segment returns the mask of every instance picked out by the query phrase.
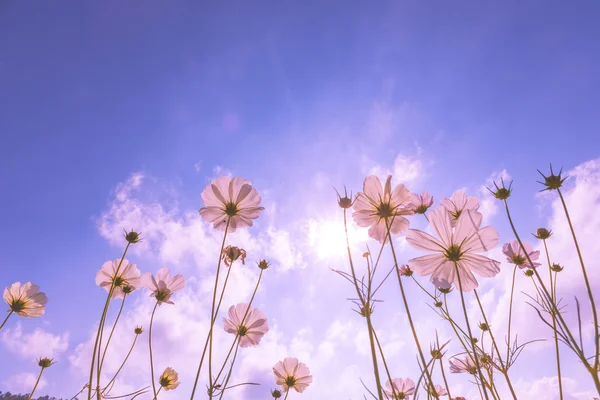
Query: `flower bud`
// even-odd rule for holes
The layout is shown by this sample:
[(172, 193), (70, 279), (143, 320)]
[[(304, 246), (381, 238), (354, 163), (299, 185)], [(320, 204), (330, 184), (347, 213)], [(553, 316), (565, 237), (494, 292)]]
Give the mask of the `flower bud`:
[(479, 328), (483, 331), (489, 331), (489, 325), (487, 323), (483, 322), (482, 322), (479, 324)]
[(557, 176), (553, 173), (552, 165), (550, 165), (550, 175), (546, 176), (538, 170), (539, 174), (544, 178), (544, 182), (537, 182), (547, 187), (541, 191), (552, 190), (556, 190), (560, 188), (563, 184), (566, 179), (561, 177), (562, 171), (562, 167)]
[(552, 235), (552, 231), (550, 231), (545, 228), (538, 228), (536, 232), (536, 234), (534, 234), (535, 237), (541, 240), (543, 240), (547, 239)]
[(124, 236), (128, 243), (132, 244), (139, 243), (137, 242), (141, 241), (141, 232), (139, 233), (132, 230), (131, 232), (127, 232), (126, 230)]
[(257, 263), (257, 266), (262, 270), (266, 270), (270, 265), (270, 264), (267, 260), (263, 259)]
[(556, 272), (560, 272), (565, 268), (560, 265), (561, 264), (555, 263), (550, 267), (552, 271)]
[(274, 399), (275, 398), (281, 398), (282, 394), (281, 391), (276, 389), (277, 390), (272, 390), (271, 393)]
[(534, 275), (534, 271), (531, 269), (527, 269), (526, 271), (525, 269), (524, 275), (528, 277), (532, 277)]
[(139, 335), (143, 333), (143, 328), (141, 326), (137, 326), (134, 330), (134, 333), (137, 335)]
[(353, 202), (351, 198), (353, 194), (350, 194), (350, 197), (348, 197), (347, 190), (345, 186), (344, 187), (344, 194), (343, 198), (335, 188), (338, 198), (338, 204), (341, 208), (346, 209), (352, 207)]
[(434, 303), (435, 307), (440, 308), (443, 306), (443, 302), (441, 301), (437, 301)]
[(47, 358), (40, 358), (38, 361), (38, 365), (42, 368), (47, 368), (53, 364), (53, 359)]
[(506, 187), (505, 186), (503, 179), (501, 179), (501, 186), (498, 186), (495, 181), (494, 183), (494, 187), (495, 185), (496, 190), (487, 189), (493, 194), (495, 198), (501, 200), (505, 200), (509, 198), (511, 194), (512, 181), (508, 188)]

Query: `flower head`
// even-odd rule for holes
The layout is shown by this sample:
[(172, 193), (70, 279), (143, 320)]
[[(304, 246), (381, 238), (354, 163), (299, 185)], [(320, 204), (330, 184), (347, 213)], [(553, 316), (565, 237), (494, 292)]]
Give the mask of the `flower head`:
[(268, 326), (267, 319), (264, 313), (258, 309), (249, 309), (249, 304), (245, 303), (241, 303), (230, 307), (228, 313), (230, 318), (223, 318), (224, 324), (224, 328), (226, 332), (239, 335), (241, 347), (246, 347), (258, 345), (263, 336), (269, 331)]
[(399, 269), (400, 275), (404, 276), (409, 277), (413, 275), (413, 272), (408, 265), (401, 265), (401, 267)]
[[(503, 254), (507, 256), (507, 262), (514, 264), (521, 269), (528, 268), (534, 268), (540, 266), (541, 264), (534, 261), (539, 259), (540, 251), (533, 251), (532, 245), (527, 242), (523, 242), (523, 246), (525, 250), (520, 246), (517, 240), (512, 240), (512, 241), (505, 243), (502, 250)], [(527, 257), (527, 254), (533, 263), (533, 266), (529, 264)]]
[(53, 359), (47, 358), (41, 358), (39, 359), (38, 360), (38, 366), (40, 366), (42, 368), (47, 368), (54, 364)]
[(257, 261), (257, 265), (261, 270), (265, 270), (268, 269), (271, 264), (265, 259), (263, 259), (258, 262)]
[(278, 399), (276, 398), (281, 398), (282, 396), (282, 394), (280, 390), (279, 390), (276, 389), (271, 391), (272, 397)]
[(394, 378), (391, 382), (388, 380), (385, 385), (386, 387), (384, 390), (386, 394), (395, 400), (400, 399), (408, 399), (408, 396), (414, 393), (415, 388), (415, 384), (412, 380), (408, 378), (404, 379), (400, 378)]
[(445, 388), (438, 384), (434, 385), (429, 384), (424, 386), (425, 390), (431, 395), (444, 396), (448, 395), (448, 393)]
[[(464, 291), (470, 291), (478, 287), (478, 283), (473, 273), (486, 277), (492, 277), (498, 274), (500, 270), (500, 263), (478, 253), (489, 250), (497, 244), (498, 234), (496, 230), (489, 226), (480, 229), (482, 217), (480, 213), (466, 209), (461, 212), (453, 229), (450, 216), (445, 207), (438, 207), (429, 213), (429, 220), (434, 232), (438, 235), (439, 239), (420, 230), (410, 229), (406, 237), (409, 244), (418, 249), (430, 251), (434, 253), (409, 260), (409, 264), (414, 272), (421, 276), (431, 275), (430, 280), (437, 288), (450, 288), (452, 284)], [(456, 272), (457, 267), (460, 274), (460, 282)]]
[(344, 187), (344, 194), (343, 198), (335, 188), (334, 189), (338, 197), (338, 204), (341, 208), (346, 209), (350, 208), (353, 204), (352, 197), (352, 192), (349, 197), (347, 191), (346, 187)]
[(143, 327), (141, 326), (136, 326), (136, 328), (134, 328), (134, 333), (137, 335), (139, 335), (143, 333)]
[(177, 388), (180, 384), (178, 381), (178, 373), (168, 366), (159, 378), (159, 382), (160, 386), (166, 390), (173, 390)]
[(160, 268), (156, 274), (156, 277), (147, 271), (142, 277), (142, 281), (145, 287), (152, 292), (150, 297), (155, 297), (159, 304), (165, 303), (174, 304), (170, 299), (173, 293), (181, 289), (185, 286), (185, 279), (182, 275), (178, 274), (171, 278), (170, 275), (170, 270), (167, 268)]
[(124, 234), (124, 236), (127, 242), (131, 244), (134, 244), (139, 242), (142, 240), (141, 237), (141, 232), (139, 232), (139, 233), (132, 230), (129, 232), (125, 231)]
[(455, 373), (462, 373), (467, 372), (474, 375), (477, 371), (475, 362), (472, 357), (469, 355), (462, 359), (454, 357), (449, 360), (450, 366), (450, 372)]
[(264, 207), (259, 206), (261, 198), (258, 192), (247, 180), (239, 177), (232, 177), (224, 176), (213, 181), (206, 187), (201, 196), (205, 206), (199, 210), (200, 215), (208, 222), (213, 223), (214, 228), (220, 230), (224, 230), (228, 224), (228, 232), (235, 232), (237, 228), (247, 227), (252, 226), (252, 220), (257, 218)]
[(312, 382), (312, 377), (308, 368), (304, 363), (300, 363), (296, 358), (286, 358), (282, 361), (280, 361), (273, 367), (273, 371), (276, 377), (276, 384), (280, 385), (283, 391), (287, 392), (291, 388), (295, 389), (299, 393), (303, 392)]
[(552, 190), (556, 190), (560, 188), (568, 177), (562, 178), (562, 167), (557, 176), (553, 173), (552, 165), (550, 165), (550, 175), (546, 176), (540, 171), (538, 169), (539, 174), (544, 178), (544, 182), (537, 182), (547, 187), (541, 191)]
[(564, 268), (564, 267), (557, 263), (553, 263), (550, 268), (551, 268), (552, 271), (557, 272), (561, 272)]
[(117, 260), (105, 262), (97, 273), (96, 278), (96, 284), (101, 287), (105, 288), (106, 292), (110, 292), (111, 287), (114, 283), (114, 288), (112, 298), (123, 298), (125, 294), (130, 293), (137, 288), (141, 286), (140, 272), (137, 268), (135, 264), (131, 264), (125, 259), (115, 259)]
[(237, 260), (241, 258), (241, 262), (245, 265), (246, 252), (244, 249), (234, 246), (229, 245), (223, 249), (222, 254), (222, 258), (226, 266), (229, 267)]
[(534, 271), (531, 269), (526, 269), (524, 272), (525, 276), (530, 277), (532, 277), (534, 275)]
[(450, 215), (450, 219), (452, 227), (456, 226), (458, 220), (462, 213), (466, 211), (470, 211), (473, 216), (479, 214), (478, 209), (480, 204), (478, 198), (471, 196), (467, 196), (463, 191), (457, 191), (449, 198), (442, 199), (440, 203), (447, 210)]
[(505, 200), (510, 197), (511, 193), (512, 181), (507, 189), (502, 178), (501, 179), (501, 186), (498, 186), (495, 181), (494, 183), (494, 187), (495, 185), (496, 190), (488, 189), (494, 196), (497, 199), (501, 200)]
[(391, 174), (387, 179), (384, 188), (377, 176), (369, 176), (364, 180), (363, 191), (358, 193), (354, 206), (353, 218), (358, 225), (362, 227), (370, 227), (368, 235), (383, 244), (386, 239), (388, 227), (391, 234), (399, 234), (405, 232), (409, 227), (409, 221), (402, 215), (410, 215), (414, 214), (414, 209), (410, 206), (413, 196), (403, 184), (397, 185), (392, 192), (391, 183)]
[(432, 197), (426, 189), (420, 194), (413, 194), (413, 198), (411, 202), (411, 207), (413, 207), (415, 213), (420, 214), (425, 214), (428, 209), (433, 205), (434, 201), (433, 196)]
[(9, 312), (14, 312), (23, 317), (41, 317), (45, 312), (45, 306), (48, 300), (44, 292), (39, 292), (39, 286), (35, 285), (30, 282), (28, 282), (22, 285), (20, 282), (15, 282), (10, 287), (6, 287), (3, 294), (4, 301), (9, 305)]
[(535, 237), (541, 240), (543, 240), (547, 239), (552, 235), (552, 231), (545, 228), (539, 228), (536, 230), (536, 234), (534, 234)]

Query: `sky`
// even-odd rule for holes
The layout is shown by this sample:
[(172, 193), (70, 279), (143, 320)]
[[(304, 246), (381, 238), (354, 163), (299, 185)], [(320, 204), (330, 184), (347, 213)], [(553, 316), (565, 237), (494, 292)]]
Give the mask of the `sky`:
[[(352, 287), (330, 269), (347, 269), (342, 221), (333, 186), (359, 192), (366, 175), (387, 176), (416, 192), (428, 189), (438, 202), (460, 189), (480, 198), (484, 221), (498, 229), (501, 244), (514, 238), (503, 210), (484, 188), (501, 177), (514, 180), (511, 207), (520, 233), (539, 246), (529, 234), (542, 225), (554, 230), (550, 256), (566, 266), (559, 289), (569, 305), (583, 289), (580, 269), (556, 193), (540, 193), (538, 168), (546, 173), (550, 163), (570, 174), (565, 190), (593, 282), (600, 280), (594, 261), (599, 259), (600, 150), (600, 90), (599, 3), (592, 1), (467, 2), (355, 1), (221, 1), (218, 5), (191, 1), (28, 2), (9, 0), (0, 2), (0, 177), (4, 190), (0, 200), (0, 287), (31, 280), (50, 297), (45, 316), (35, 319), (12, 317), (0, 334), (0, 391), (28, 392), (36, 379), (38, 357), (53, 356), (58, 362), (45, 372), (38, 393), (71, 398), (86, 381), (92, 342), (106, 294), (93, 281), (102, 264), (123, 254), (122, 229), (141, 230), (145, 239), (127, 255), (144, 273), (166, 267), (187, 277), (187, 287), (157, 313), (154, 337), (158, 370), (170, 366), (180, 371), (181, 386), (163, 398), (188, 398), (205, 333), (221, 235), (199, 217), (202, 190), (215, 178), (224, 175), (245, 177), (260, 192), (265, 209), (252, 228), (231, 234), (228, 242), (248, 250), (247, 266), (235, 265), (224, 306), (247, 300), (259, 272), (254, 263), (263, 257), (272, 260), (254, 304), (268, 315), (270, 330), (258, 347), (246, 350), (239, 359), (236, 378), (261, 382), (260, 386), (230, 391), (228, 399), (263, 399), (275, 385), (271, 367), (286, 356), (297, 357), (310, 368), (315, 382), (302, 394), (293, 393), (289, 399), (360, 398), (373, 381), (364, 321), (351, 310)], [(511, 371), (520, 398), (558, 398), (550, 334), (527, 305), (521, 290), (532, 293), (529, 281), (519, 277), (514, 321), (522, 339), (546, 338), (528, 347)], [(384, 302), (373, 316), (395, 376), (417, 379), (414, 347), (395, 281), (388, 281), (379, 294)], [(135, 325), (147, 326), (153, 304), (143, 289), (127, 303), (107, 360), (107, 373), (116, 370), (132, 339)], [(480, 280), (482, 297), (498, 332), (505, 332), (511, 268), (505, 262), (496, 278)], [(433, 340), (435, 330), (450, 340), (452, 332), (427, 305), (428, 299), (414, 285), (408, 288), (410, 303), (419, 316), (417, 327), (424, 344)], [(145, 332), (118, 382), (119, 391), (144, 386), (149, 382), (147, 339)], [(565, 349), (567, 399), (590, 399), (594, 393), (583, 369)], [(361, 228), (350, 226), (354, 256), (377, 246)], [(465, 376), (451, 375), (451, 389), (471, 400), (479, 396)], [(394, 239), (404, 261), (418, 255), (401, 236)], [(221, 350), (231, 338), (221, 331), (215, 339)], [(389, 250), (384, 250), (383, 267), (393, 266)], [(411, 226), (428, 230), (425, 222), (414, 217)], [(490, 255), (503, 261), (499, 245)], [(470, 312), (478, 319), (471, 297)], [(110, 322), (119, 306), (114, 302)], [(583, 316), (590, 322), (589, 306)]]

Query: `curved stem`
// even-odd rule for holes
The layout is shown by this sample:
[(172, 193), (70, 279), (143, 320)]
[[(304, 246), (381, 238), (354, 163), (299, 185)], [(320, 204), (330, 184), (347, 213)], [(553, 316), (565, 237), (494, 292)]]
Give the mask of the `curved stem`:
[[(207, 348), (209, 347), (209, 343), (210, 341), (209, 359), (212, 355), (212, 333), (215, 320), (215, 307), (216, 295), (219, 277), (220, 268), (222, 259), (222, 255), (227, 235), (230, 222), (230, 218), (228, 218), (226, 225), (220, 250), (215, 279), (211, 309), (211, 324), (200, 361), (198, 367), (191, 395), (190, 400), (193, 400), (197, 386)], [(210, 374), (212, 373), (211, 367), (209, 362), (209, 377), (212, 387), (212, 379)]]
[(454, 263), (456, 275), (458, 280), (459, 286), (459, 290), (465, 319), (468, 332), (474, 359), (481, 382), (483, 387), (483, 391), (485, 398), (489, 400), (486, 388), (483, 386), (484, 380), (480, 365), (478, 356), (473, 339), (472, 331), (470, 325), (466, 305), (464, 298), (464, 294), (462, 288), (462, 282), (459, 269), (457, 263)]
[(109, 337), (105, 346), (99, 366), (98, 371), (98, 377), (97, 386), (100, 387), (100, 383), (99, 379), (102, 368), (108, 348), (116, 327), (123, 309), (125, 301), (127, 294), (124, 294), (117, 316), (111, 330)]
[(4, 320), (0, 326), (0, 330), (2, 329), (9, 318), (13, 313), (14, 311), (11, 309), (7, 316)]
[(397, 395), (395, 385), (392, 385), (392, 380), (387, 363), (385, 359), (382, 347), (374, 329), (372, 331), (382, 359), (387, 376), (389, 381), (392, 388), (392, 395), (394, 399)]
[(599, 331), (600, 327), (595, 303), (591, 286), (589, 280), (579, 245), (564, 198), (560, 189), (557, 189), (570, 228), (581, 266), (592, 310), (594, 324), (595, 352), (595, 359), (593, 367), (596, 371), (600, 367), (600, 333)]
[(41, 378), (43, 372), (45, 368), (43, 367), (42, 367), (39, 374), (35, 384), (30, 395), (29, 396), (27, 400), (31, 400), (33, 395), (35, 391), (36, 390)]
[(233, 369), (234, 364), (237, 357), (238, 350), (239, 348), (240, 340), (238, 340), (236, 345), (234, 354), (230, 368), (222, 388), (221, 393), (219, 397), (219, 400), (221, 400), (223, 396), (224, 392), (227, 388), (227, 385), (231, 376)]
[[(139, 335), (137, 333), (134, 338), (134, 340), (124, 360), (119, 368), (113, 377), (109, 382), (104, 389), (103, 394), (111, 385), (116, 379), (118, 375), (124, 366), (133, 350), (134, 347), (136, 343), (137, 339)], [(112, 389), (112, 388), (106, 393), (107, 395)]]
[(151, 379), (154, 397), (153, 399), (156, 400), (158, 393), (156, 390), (153, 364), (152, 343), (152, 335), (153, 321), (156, 309), (159, 304), (158, 300), (153, 309), (150, 322), (149, 331), (149, 351), (150, 355)]
[(512, 313), (514, 294), (515, 280), (517, 268), (517, 266), (515, 265), (512, 276), (511, 292), (509, 306), (508, 326), (507, 341), (507, 358), (506, 356), (507, 361), (508, 361), (510, 357), (511, 341), (511, 331)]
[[(88, 400), (91, 400), (93, 387), (92, 389), (94, 366), (96, 360), (96, 356), (98, 353), (98, 367), (99, 365), (99, 353), (101, 346), (102, 335), (103, 329), (111, 299), (115, 288), (115, 283), (113, 279), (105, 304), (97, 332), (92, 356), (89, 379), (88, 386)], [(121, 258), (118, 266), (113, 277), (117, 277), (126, 254), (130, 245), (129, 241), (126, 246), (123, 254)], [(100, 392), (99, 387), (96, 390), (97, 400), (100, 400)]]

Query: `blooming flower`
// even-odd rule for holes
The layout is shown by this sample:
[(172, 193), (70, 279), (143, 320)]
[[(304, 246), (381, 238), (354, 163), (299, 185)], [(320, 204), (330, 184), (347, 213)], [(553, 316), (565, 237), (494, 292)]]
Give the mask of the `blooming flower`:
[(445, 389), (440, 385), (436, 384), (432, 388), (430, 384), (425, 386), (425, 391), (426, 389), (427, 393), (434, 394), (438, 396), (444, 396), (448, 395), (448, 393), (446, 389)]
[(450, 366), (450, 372), (455, 373), (462, 373), (467, 372), (474, 375), (476, 372), (476, 365), (472, 357), (469, 355), (462, 359), (454, 357), (449, 360)]
[(420, 214), (424, 214), (432, 206), (434, 201), (433, 196), (432, 197), (426, 189), (420, 194), (413, 194), (413, 198), (411, 202), (411, 206), (414, 210), (414, 212)]
[(229, 245), (223, 249), (222, 254), (222, 258), (226, 266), (229, 267), (231, 266), (233, 262), (241, 258), (241, 262), (245, 265), (246, 252), (244, 249), (234, 246)]
[(160, 386), (166, 390), (173, 390), (177, 388), (180, 384), (178, 381), (178, 373), (168, 366), (159, 378), (159, 382)]
[(113, 261), (108, 261), (103, 264), (101, 269), (97, 272), (96, 279), (96, 284), (101, 287), (104, 287), (107, 292), (110, 292), (110, 289), (114, 282), (115, 289), (113, 291), (112, 298), (123, 298), (125, 294), (131, 293), (132, 291), (141, 286), (140, 272), (137, 268), (135, 264), (131, 264), (125, 259), (117, 259)]
[(301, 393), (312, 383), (312, 377), (308, 368), (304, 363), (299, 363), (296, 358), (286, 358), (282, 361), (280, 361), (273, 367), (273, 371), (276, 377), (276, 384), (280, 385), (282, 389), (287, 392), (290, 388), (292, 388)]
[(238, 334), (240, 338), (240, 346), (245, 347), (254, 346), (258, 344), (262, 338), (268, 331), (267, 319), (264, 313), (258, 309), (253, 309), (249, 310), (249, 304), (245, 303), (241, 303), (230, 307), (228, 313), (230, 318), (223, 318), (225, 331), (234, 334)]
[(414, 209), (410, 206), (413, 196), (403, 184), (397, 185), (392, 192), (391, 185), (391, 175), (389, 175), (385, 184), (385, 189), (377, 176), (369, 176), (365, 178), (363, 186), (363, 192), (359, 192), (355, 201), (353, 217), (356, 223), (362, 227), (370, 227), (368, 235), (382, 243), (386, 240), (387, 228), (386, 224), (389, 224), (390, 234), (398, 234), (406, 231), (409, 227), (409, 221), (402, 215), (410, 215), (414, 214)]
[(44, 292), (39, 292), (39, 286), (35, 285), (30, 282), (28, 282), (22, 285), (20, 282), (15, 282), (10, 287), (6, 287), (3, 294), (4, 301), (9, 305), (9, 312), (14, 312), (23, 317), (41, 317), (45, 312), (45, 306), (47, 302), (47, 297)]
[(185, 279), (182, 275), (178, 274), (171, 278), (170, 277), (170, 270), (167, 268), (160, 268), (156, 274), (156, 279), (149, 271), (142, 276), (142, 281), (145, 287), (151, 291), (151, 296), (156, 298), (159, 304), (165, 303), (174, 304), (170, 299), (173, 293), (181, 289), (185, 286)]
[(208, 222), (212, 222), (215, 229), (224, 230), (229, 219), (229, 224), (228, 228), (229, 232), (233, 232), (239, 227), (252, 226), (252, 220), (258, 218), (260, 212), (265, 208), (259, 206), (261, 199), (260, 195), (247, 180), (239, 177), (232, 177), (224, 176), (215, 180), (202, 192), (201, 196), (205, 206), (199, 210), (200, 215)]
[(409, 277), (413, 275), (413, 272), (408, 265), (401, 265), (399, 268), (400, 275)]
[(447, 209), (450, 214), (453, 228), (456, 224), (460, 215), (466, 210), (479, 214), (478, 209), (480, 204), (478, 198), (471, 196), (467, 196), (464, 192), (460, 191), (456, 191), (450, 198), (446, 198), (441, 200), (440, 204)]
[(408, 396), (414, 393), (415, 388), (415, 384), (412, 380), (408, 378), (404, 379), (400, 378), (394, 378), (391, 382), (388, 380), (385, 385), (387, 387), (384, 390), (388, 396), (390, 396), (394, 399), (408, 399)]
[[(541, 264), (534, 261), (539, 259), (540, 251), (533, 251), (532, 245), (527, 242), (523, 242), (525, 253), (522, 248), (519, 244), (517, 240), (512, 240), (512, 241), (505, 243), (502, 250), (503, 254), (507, 256), (507, 262), (514, 264), (521, 269), (528, 268), (534, 268), (540, 266)], [(527, 259), (527, 254), (533, 263), (533, 266), (530, 265)]]
[[(493, 277), (500, 271), (499, 262), (476, 253), (486, 251), (495, 246), (498, 240), (498, 232), (492, 227), (488, 226), (480, 228), (482, 217), (480, 213), (466, 210), (461, 213), (453, 230), (449, 214), (444, 207), (438, 207), (429, 213), (430, 224), (440, 239), (420, 230), (412, 229), (407, 233), (407, 242), (417, 249), (432, 251), (436, 253), (419, 257), (409, 260), (409, 264), (414, 272), (422, 276), (431, 275), (430, 281), (437, 287), (444, 288), (449, 288), (452, 283), (464, 291), (470, 291), (478, 287), (478, 283), (473, 273), (474, 272), (483, 277)], [(456, 271), (455, 264), (460, 272), (460, 286)]]

